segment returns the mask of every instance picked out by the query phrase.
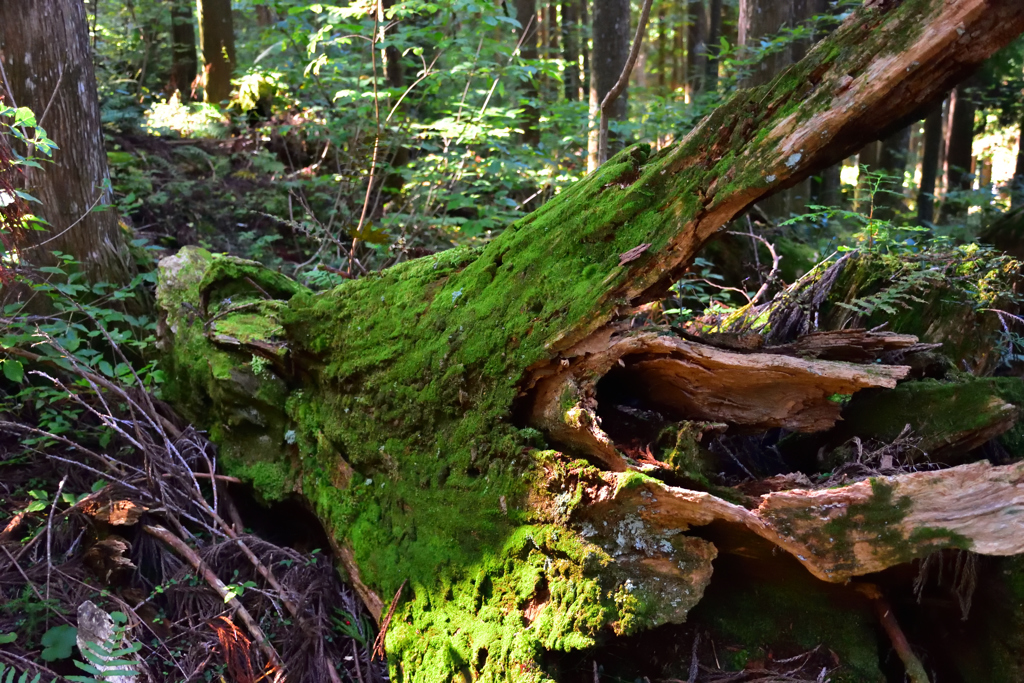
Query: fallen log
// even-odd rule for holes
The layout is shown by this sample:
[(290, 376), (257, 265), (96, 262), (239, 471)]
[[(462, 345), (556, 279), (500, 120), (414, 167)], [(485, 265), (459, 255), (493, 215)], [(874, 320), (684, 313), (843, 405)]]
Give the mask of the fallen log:
[[(1024, 28), (1024, 16), (1012, 0), (909, 0), (871, 5), (855, 12), (800, 63), (766, 86), (740, 92), (679, 142), (655, 155), (644, 145), (633, 146), (480, 249), (453, 249), (316, 294), (253, 263), (188, 249), (161, 263), (162, 342), (174, 381), (166, 393), (188, 416), (209, 428), (228, 474), (250, 481), (267, 501), (299, 494), (323, 521), (370, 609), (379, 617), (387, 597), (408, 581), (388, 630), (386, 647), (395, 680), (554, 680), (544, 654), (589, 648), (609, 633), (628, 634), (684, 619), (707, 585), (716, 547), (698, 536), (670, 532), (670, 518), (685, 527), (722, 522), (739, 526), (797, 556), (814, 575), (834, 581), (943, 547), (971, 547), (981, 552), (1018, 551), (962, 501), (963, 521), (936, 527), (911, 496), (929, 494), (929, 486), (897, 480), (810, 493), (772, 492), (755, 512), (706, 492), (681, 489), (639, 473), (599, 432), (565, 420), (574, 404), (584, 418), (588, 388), (600, 378), (572, 374), (587, 362), (579, 350), (595, 344), (602, 362), (622, 360), (659, 391), (658, 402), (686, 417), (724, 416), (738, 422), (749, 407), (761, 412), (747, 427), (777, 424), (812, 429), (835, 421), (829, 396), (894, 383), (904, 370), (765, 354), (750, 360), (662, 336), (644, 337), (660, 357), (636, 359), (600, 348), (615, 323), (638, 305), (661, 297), (709, 237), (748, 207), (906, 123)], [(813, 555), (829, 523), (857, 519), (847, 552)], [(1002, 483), (1018, 475), (980, 465), (974, 492), (995, 486), (1003, 510), (1019, 505)], [(773, 406), (736, 390), (754, 385), (787, 403)], [(734, 378), (731, 393), (695, 379), (720, 373)], [(895, 522), (892, 552), (876, 556), (859, 548), (886, 540)], [(563, 443), (594, 459), (601, 469), (548, 448)], [(571, 393), (572, 406), (539, 395), (547, 384)], [(662, 508), (652, 536), (646, 492)], [(810, 523), (818, 504), (836, 506)], [(729, 405), (739, 396), (749, 401), (743, 409)], [(896, 505), (893, 515), (868, 513)]]

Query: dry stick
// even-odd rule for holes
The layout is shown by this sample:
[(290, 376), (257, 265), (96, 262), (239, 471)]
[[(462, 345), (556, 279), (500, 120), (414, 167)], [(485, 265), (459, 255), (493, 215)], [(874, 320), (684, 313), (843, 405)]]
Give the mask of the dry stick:
[(379, 656), (381, 660), (385, 659), (386, 655), (384, 646), (389, 625), (401, 597), (402, 592), (407, 582), (407, 579), (403, 581), (395, 595), (388, 612), (385, 618), (381, 624), (380, 630), (374, 642), (372, 659)]
[[(734, 231), (726, 231), (730, 234), (743, 237), (749, 237), (754, 240), (759, 241), (766, 246), (772, 256), (773, 262), (772, 268), (769, 274), (762, 284), (760, 288), (750, 300), (749, 305), (756, 306), (758, 302), (766, 293), (771, 283), (778, 273), (781, 257), (777, 255), (772, 244), (761, 236), (750, 233), (745, 233)], [(755, 255), (756, 253), (756, 244), (755, 246)]]
[(52, 523), (56, 505), (60, 497), (67, 480), (67, 473), (60, 481), (59, 485), (52, 502), (49, 514), (47, 518), (47, 532), (46, 547), (47, 569), (45, 589), (46, 598), (48, 601), (50, 594), (50, 586), (52, 563)]
[(896, 652), (904, 664), (909, 683), (929, 683), (929, 678), (920, 659), (916, 656), (894, 616), (890, 606), (876, 585), (866, 584), (856, 584), (856, 589), (870, 600), (874, 609)]
[(375, 177), (378, 158), (380, 138), (380, 115), (377, 82), (376, 48), (379, 24), (383, 19), (383, 11), (382, 0), (376, 0), (376, 10), (374, 16), (374, 31), (371, 46), (371, 57), (373, 76), (373, 90), (375, 113), (375, 134), (369, 179), (359, 222), (354, 236), (349, 254), (348, 267), (348, 274), (351, 275), (353, 262), (355, 258), (356, 248), (358, 244), (358, 236), (361, 232), (365, 222)]
[(644, 2), (630, 54), (621, 74), (618, 80), (605, 96), (600, 105), (600, 117), (598, 147), (598, 166), (607, 160), (608, 132), (608, 111), (614, 102), (625, 88), (637, 60), (648, 20), (653, 0), (644, 0)]
[(191, 564), (227, 604), (231, 606), (250, 632), (269, 662), (278, 669), (282, 668), (280, 657), (262, 630), (250, 614), (226, 588), (216, 575), (196, 553), (181, 540), (164, 527), (149, 525), (144, 525), (143, 530), (167, 544)]

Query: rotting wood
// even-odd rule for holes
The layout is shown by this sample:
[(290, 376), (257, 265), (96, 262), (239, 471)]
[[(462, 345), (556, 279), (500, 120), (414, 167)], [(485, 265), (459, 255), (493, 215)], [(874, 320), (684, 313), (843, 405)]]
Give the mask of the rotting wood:
[(722, 521), (742, 525), (796, 557), (813, 575), (825, 581), (841, 583), (853, 577), (877, 572), (928, 554), (941, 547), (957, 547), (986, 555), (1009, 556), (1024, 552), (1024, 463), (998, 467), (983, 461), (948, 469), (873, 478), (838, 488), (815, 490), (786, 490), (761, 495), (761, 502), (753, 511), (710, 494), (674, 487), (649, 477), (631, 484), (632, 473), (603, 473), (604, 485), (592, 487), (584, 515), (589, 521), (636, 517), (642, 520), (648, 536)]
[[(823, 360), (810, 360), (777, 354), (732, 352), (684, 340), (663, 331), (636, 332), (624, 327), (609, 327), (562, 354), (563, 360), (553, 374), (537, 376), (530, 421), (558, 443), (601, 460), (609, 469), (621, 471), (627, 467), (611, 438), (602, 431), (597, 413), (597, 382), (616, 366), (624, 367), (631, 381), (642, 387), (651, 405), (663, 410), (675, 420), (708, 420), (761, 429), (781, 427), (796, 431), (821, 431), (832, 427), (840, 417), (840, 404), (832, 399), (837, 395), (849, 395), (864, 388), (891, 388), (910, 371), (907, 366), (865, 365)], [(884, 340), (872, 340), (880, 349), (889, 346), (912, 347), (917, 338), (891, 335)], [(844, 339), (844, 348), (851, 348), (852, 338)]]

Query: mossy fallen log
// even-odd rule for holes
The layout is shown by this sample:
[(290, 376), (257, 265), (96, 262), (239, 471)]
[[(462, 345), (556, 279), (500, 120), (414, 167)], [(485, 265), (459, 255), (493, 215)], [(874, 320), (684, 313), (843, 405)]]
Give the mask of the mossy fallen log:
[[(566, 353), (604, 335), (608, 324), (666, 291), (707, 238), (751, 204), (840, 159), (911, 118), (1024, 28), (1016, 0), (910, 0), (864, 7), (791, 69), (767, 86), (740, 92), (681, 141), (654, 155), (645, 145), (632, 146), (540, 209), (509, 227), (483, 249), (453, 249), (316, 294), (256, 264), (188, 249), (162, 263), (159, 293), (172, 382), (166, 393), (188, 416), (210, 429), (229, 473), (249, 480), (267, 500), (299, 494), (321, 518), (365, 603), (379, 616), (387, 598), (406, 585), (386, 639), (394, 681), (552, 681), (545, 653), (588, 649), (611, 634), (625, 635), (683, 619), (708, 585), (715, 545), (684, 530), (714, 522), (735, 525), (794, 554), (812, 551), (825, 529), (804, 526), (784, 493), (770, 509), (791, 528), (709, 493), (681, 489), (639, 472), (624, 454), (591, 455), (601, 467), (556, 450), (558, 437), (530, 426), (528, 415), (539, 382), (582, 360)], [(973, 538), (977, 525), (906, 539), (932, 522), (899, 526), (917, 510), (912, 504), (885, 516), (867, 512), (902, 500), (897, 483), (803, 497), (830, 502), (837, 516), (864, 508), (849, 560), (800, 559), (816, 576), (837, 580), (943, 547), (982, 547), (995, 553), (1018, 549)], [(850, 378), (836, 393), (870, 385), (865, 372), (885, 387), (896, 371), (837, 364)], [(858, 548), (872, 537), (881, 546), (864, 560)], [(980, 481), (1017, 475), (984, 468)], [(645, 522), (654, 498), (665, 514)]]

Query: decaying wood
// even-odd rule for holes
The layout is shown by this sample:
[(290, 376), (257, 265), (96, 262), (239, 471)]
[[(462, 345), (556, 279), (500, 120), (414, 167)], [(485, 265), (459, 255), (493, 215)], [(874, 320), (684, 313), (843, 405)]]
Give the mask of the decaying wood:
[[(610, 437), (602, 431), (597, 413), (597, 382), (616, 366), (624, 367), (631, 381), (642, 387), (650, 403), (675, 420), (706, 420), (762, 429), (781, 427), (796, 431), (821, 431), (832, 427), (840, 417), (840, 404), (831, 399), (837, 395), (850, 395), (863, 388), (891, 388), (910, 371), (907, 366), (863, 365), (834, 361), (810, 360), (773, 353), (736, 353), (688, 341), (667, 333), (632, 331), (624, 327), (610, 327), (562, 353), (563, 361), (552, 373), (537, 378), (530, 422), (566, 448), (574, 448), (599, 459), (610, 469), (620, 471), (628, 467)], [(865, 355), (877, 348), (914, 346), (917, 338), (891, 335), (882, 340), (872, 338)], [(853, 347), (849, 334), (843, 343), (845, 350)]]
[(941, 344), (920, 344), (916, 336), (858, 329), (816, 331), (803, 336), (792, 343), (765, 347), (764, 352), (806, 357), (861, 363), (868, 363), (883, 359), (896, 353), (906, 354), (939, 348)]
[(670, 486), (652, 478), (634, 486), (622, 486), (629, 474), (605, 473), (604, 484), (590, 490), (591, 500), (585, 513), (588, 520), (611, 519), (633, 516), (643, 521), (642, 529), (648, 537), (721, 521), (743, 526), (793, 555), (815, 576), (829, 582), (844, 582), (856, 576), (874, 573), (928, 554), (940, 546), (953, 544), (980, 554), (1010, 556), (1024, 552), (1024, 462), (996, 468), (984, 461), (943, 470), (873, 478), (839, 488), (779, 491), (762, 495), (760, 504), (753, 510), (726, 501), (714, 495)]
[[(835, 582), (895, 565), (946, 546), (997, 555), (1024, 552), (1017, 483), (1024, 480), (1022, 466), (991, 467), (987, 463), (862, 481), (839, 489), (778, 491), (764, 495), (755, 510), (646, 476), (622, 454), (598, 423), (599, 380), (620, 370), (646, 388), (646, 396), (676, 419), (711, 419), (736, 428), (810, 430), (829, 428), (840, 414), (833, 396), (895, 386), (909, 368), (718, 349), (655, 331), (630, 332), (617, 324), (639, 305), (663, 295), (708, 238), (750, 205), (801, 180), (910, 120), (1024, 28), (1018, 0), (917, 0), (854, 12), (839, 30), (771, 84), (739, 93), (676, 144), (655, 154), (634, 145), (475, 252), (457, 249), (315, 294), (257, 265), (189, 249), (163, 262), (160, 301), (166, 314), (164, 344), (173, 360), (179, 400), (218, 431), (222, 458), (275, 496), (304, 495), (324, 522), (377, 616), (382, 601), (408, 579), (407, 600), (397, 607), (386, 640), (391, 663), (411, 683), (465, 676), (493, 680), (550, 681), (538, 653), (592, 647), (600, 631), (626, 633), (684, 619), (710, 579), (716, 545), (685, 530), (717, 522), (756, 534), (795, 556), (816, 577)], [(848, 335), (804, 342), (807, 354), (875, 355), (913, 347), (910, 339), (865, 336), (861, 353)], [(242, 325), (224, 306), (252, 305), (263, 326)], [(257, 376), (251, 357), (265, 357), (273, 346), (273, 367)], [(590, 456), (591, 467), (552, 449)]]

